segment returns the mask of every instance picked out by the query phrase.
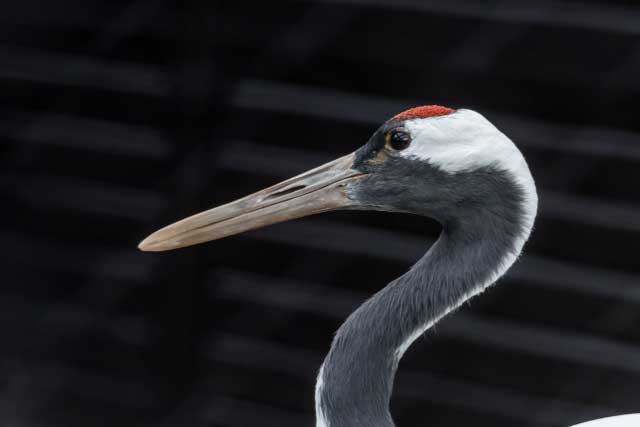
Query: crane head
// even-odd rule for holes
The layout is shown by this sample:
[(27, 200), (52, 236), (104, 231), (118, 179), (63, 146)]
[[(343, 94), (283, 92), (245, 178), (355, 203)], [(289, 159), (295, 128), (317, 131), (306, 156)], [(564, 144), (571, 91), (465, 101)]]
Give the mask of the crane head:
[(350, 154), (275, 185), (235, 201), (186, 218), (157, 231), (140, 243), (139, 248), (145, 251), (164, 251), (218, 239), (276, 223), (332, 210), (347, 209), (395, 211), (429, 216), (449, 227), (461, 222), (471, 222), (481, 213), (512, 218), (505, 211), (520, 211), (524, 231), (530, 229), (536, 213), (537, 201), (535, 185), (523, 156), (513, 143), (480, 114), (468, 109), (454, 110), (443, 106), (429, 105), (406, 110), (383, 123), (362, 147)]

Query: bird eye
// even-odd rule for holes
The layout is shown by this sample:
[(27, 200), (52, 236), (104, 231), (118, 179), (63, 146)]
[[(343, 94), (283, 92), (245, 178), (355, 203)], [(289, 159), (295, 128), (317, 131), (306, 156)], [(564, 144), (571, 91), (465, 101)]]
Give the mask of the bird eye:
[(409, 133), (401, 129), (393, 129), (387, 134), (386, 138), (386, 142), (388, 146), (394, 150), (398, 151), (403, 150), (408, 147), (411, 142), (411, 137)]

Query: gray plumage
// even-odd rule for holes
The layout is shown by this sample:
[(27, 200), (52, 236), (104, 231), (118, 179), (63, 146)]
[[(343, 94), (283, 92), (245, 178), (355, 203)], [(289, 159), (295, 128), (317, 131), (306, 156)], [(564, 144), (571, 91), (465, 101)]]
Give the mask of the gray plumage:
[(394, 427), (389, 405), (398, 360), (397, 350), (416, 331), (445, 314), (447, 310), (481, 284), (487, 283), (507, 255), (514, 250), (514, 241), (527, 232), (523, 225), (523, 191), (506, 172), (493, 167), (488, 167), (451, 174), (423, 161), (392, 157), (378, 164), (371, 162), (382, 143), (383, 126), (358, 153), (355, 167), (366, 172), (376, 169), (349, 192), (351, 196), (369, 208), (417, 214), (434, 218), (442, 224), (442, 232), (438, 240), (422, 258), (406, 273), (383, 288), (354, 312), (338, 330), (323, 366), (322, 379), (323, 386), (319, 398), (319, 405), (330, 427)]

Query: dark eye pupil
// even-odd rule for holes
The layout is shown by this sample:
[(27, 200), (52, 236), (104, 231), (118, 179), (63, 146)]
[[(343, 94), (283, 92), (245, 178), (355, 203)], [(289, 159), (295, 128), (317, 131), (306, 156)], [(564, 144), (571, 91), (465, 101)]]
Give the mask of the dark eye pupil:
[(406, 132), (401, 130), (393, 130), (390, 136), (389, 145), (395, 150), (402, 150), (408, 147), (411, 141), (410, 135)]

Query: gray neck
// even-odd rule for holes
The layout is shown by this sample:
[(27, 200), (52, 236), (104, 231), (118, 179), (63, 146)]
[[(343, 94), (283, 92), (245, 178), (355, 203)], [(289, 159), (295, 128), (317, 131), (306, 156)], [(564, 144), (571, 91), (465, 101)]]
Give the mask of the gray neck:
[(389, 406), (396, 368), (404, 350), (422, 333), (450, 311), (494, 282), (515, 260), (529, 232), (519, 220), (521, 212), (515, 211), (512, 218), (490, 218), (480, 214), (467, 221), (460, 221), (446, 225), (436, 244), (406, 273), (377, 293), (354, 312), (339, 329), (319, 374), (316, 395), (317, 427), (394, 427)]

